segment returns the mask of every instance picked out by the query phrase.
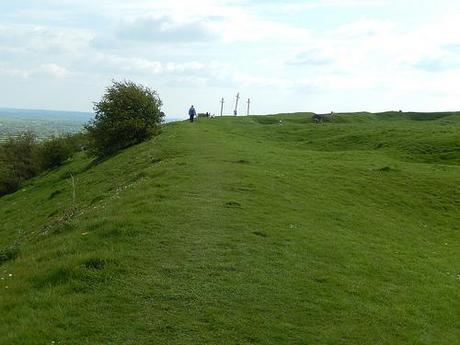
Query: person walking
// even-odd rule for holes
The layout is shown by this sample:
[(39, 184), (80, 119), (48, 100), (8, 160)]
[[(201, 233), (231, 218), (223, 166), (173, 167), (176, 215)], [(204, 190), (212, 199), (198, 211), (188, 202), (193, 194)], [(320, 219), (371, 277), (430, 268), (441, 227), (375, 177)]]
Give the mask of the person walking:
[(192, 122), (193, 124), (194, 120), (194, 119), (196, 115), (196, 111), (193, 105), (192, 105), (190, 109), (189, 110), (189, 114), (190, 122)]

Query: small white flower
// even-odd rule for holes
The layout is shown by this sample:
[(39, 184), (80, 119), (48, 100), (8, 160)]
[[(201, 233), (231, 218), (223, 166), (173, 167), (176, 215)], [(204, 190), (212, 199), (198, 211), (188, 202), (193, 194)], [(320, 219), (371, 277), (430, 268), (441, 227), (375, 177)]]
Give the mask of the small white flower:
[(12, 274), (10, 272), (9, 277), (12, 277)]

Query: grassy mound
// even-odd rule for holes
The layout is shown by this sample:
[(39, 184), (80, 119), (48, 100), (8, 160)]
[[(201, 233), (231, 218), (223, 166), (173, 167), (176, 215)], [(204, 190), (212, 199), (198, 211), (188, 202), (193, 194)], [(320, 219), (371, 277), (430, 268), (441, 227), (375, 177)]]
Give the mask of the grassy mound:
[[(171, 123), (157, 139), (131, 148), (97, 165), (82, 155), (60, 168), (33, 180), (17, 193), (0, 198), (0, 344), (195, 344), (455, 344), (460, 338), (457, 319), (460, 308), (460, 191), (460, 114), (431, 115), (398, 113), (338, 115), (335, 122), (317, 125), (311, 122), (311, 113), (260, 117), (201, 119), (196, 123)], [(75, 190), (70, 176), (75, 176)]]

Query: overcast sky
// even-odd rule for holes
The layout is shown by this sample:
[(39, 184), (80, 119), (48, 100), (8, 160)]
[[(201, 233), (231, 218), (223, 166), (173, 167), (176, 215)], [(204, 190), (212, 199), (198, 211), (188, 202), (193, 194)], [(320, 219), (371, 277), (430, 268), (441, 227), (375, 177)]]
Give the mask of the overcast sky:
[(422, 111), (445, 110), (460, 110), (460, 0), (244, 0), (78, 0), (24, 0), (18, 1), (0, 0), (0, 107), (15, 107), (90, 111), (112, 79), (131, 79), (157, 90), (164, 102), (164, 109), (169, 116), (176, 117), (185, 113), (190, 104), (195, 104), (199, 111), (219, 113), (219, 99), (225, 97), (225, 113), (231, 113), (236, 92), (240, 92), (242, 97), (240, 112), (244, 112), (246, 98), (252, 98), (254, 114), (299, 111), (417, 110)]

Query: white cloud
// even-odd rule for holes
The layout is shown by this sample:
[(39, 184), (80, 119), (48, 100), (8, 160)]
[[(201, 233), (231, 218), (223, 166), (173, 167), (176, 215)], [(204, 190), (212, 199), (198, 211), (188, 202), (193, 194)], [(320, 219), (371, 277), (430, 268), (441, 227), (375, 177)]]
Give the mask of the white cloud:
[(249, 1), (241, 1), (249, 6), (253, 5), (255, 7), (269, 11), (280, 13), (286, 13), (290, 14), (308, 11), (315, 9), (328, 8), (335, 8), (338, 10), (349, 7), (362, 8), (382, 7), (390, 5), (392, 1), (390, 0), (312, 0), (308, 1), (284, 1), (281, 3), (272, 3), (270, 2), (253, 4)]
[(33, 53), (46, 53), (51, 54), (74, 53), (86, 48), (92, 38), (91, 33), (86, 30), (80, 29), (74, 29), (50, 27), (39, 25), (0, 25), (0, 46), (4, 49), (9, 48), (10, 51)]
[(0, 66), (0, 76), (13, 77), (21, 79), (26, 79), (30, 77), (30, 71), (24, 69), (20, 69), (4, 67)]
[(287, 65), (296, 66), (312, 66), (316, 67), (320, 66), (324, 66), (332, 64), (334, 60), (332, 54), (327, 53), (326, 50), (312, 49), (308, 49), (297, 54), (292, 58), (288, 59), (286, 62)]
[(363, 18), (356, 21), (342, 26), (335, 30), (334, 34), (343, 39), (355, 39), (357, 38), (384, 35), (394, 31), (396, 25), (392, 22), (387, 20), (379, 20), (367, 18)]
[(42, 73), (51, 77), (59, 79), (63, 79), (67, 77), (69, 75), (69, 71), (66, 68), (54, 63), (49, 63), (41, 65), (37, 70), (37, 73)]
[(119, 38), (128, 40), (152, 42), (169, 42), (167, 43), (206, 41), (216, 37), (207, 25), (207, 20), (193, 20), (181, 22), (176, 22), (167, 16), (142, 16), (137, 18), (133, 18), (123, 21), (116, 33)]
[(38, 66), (34, 66), (26, 68), (20, 69), (6, 65), (0, 66), (0, 75), (12, 77), (17, 77), (21, 79), (28, 79), (36, 77), (41, 77), (57, 79), (63, 79), (69, 76), (70, 72), (64, 67), (54, 63), (47, 63)]
[(208, 73), (207, 71), (213, 71), (221, 68), (225, 68), (225, 66), (216, 62), (212, 62), (204, 63), (196, 61), (192, 61), (181, 63), (150, 60), (144, 58), (128, 57), (106, 54), (97, 54), (89, 60), (92, 65), (91, 70), (129, 72), (135, 73), (153, 75), (151, 76), (160, 75), (189, 74)]

